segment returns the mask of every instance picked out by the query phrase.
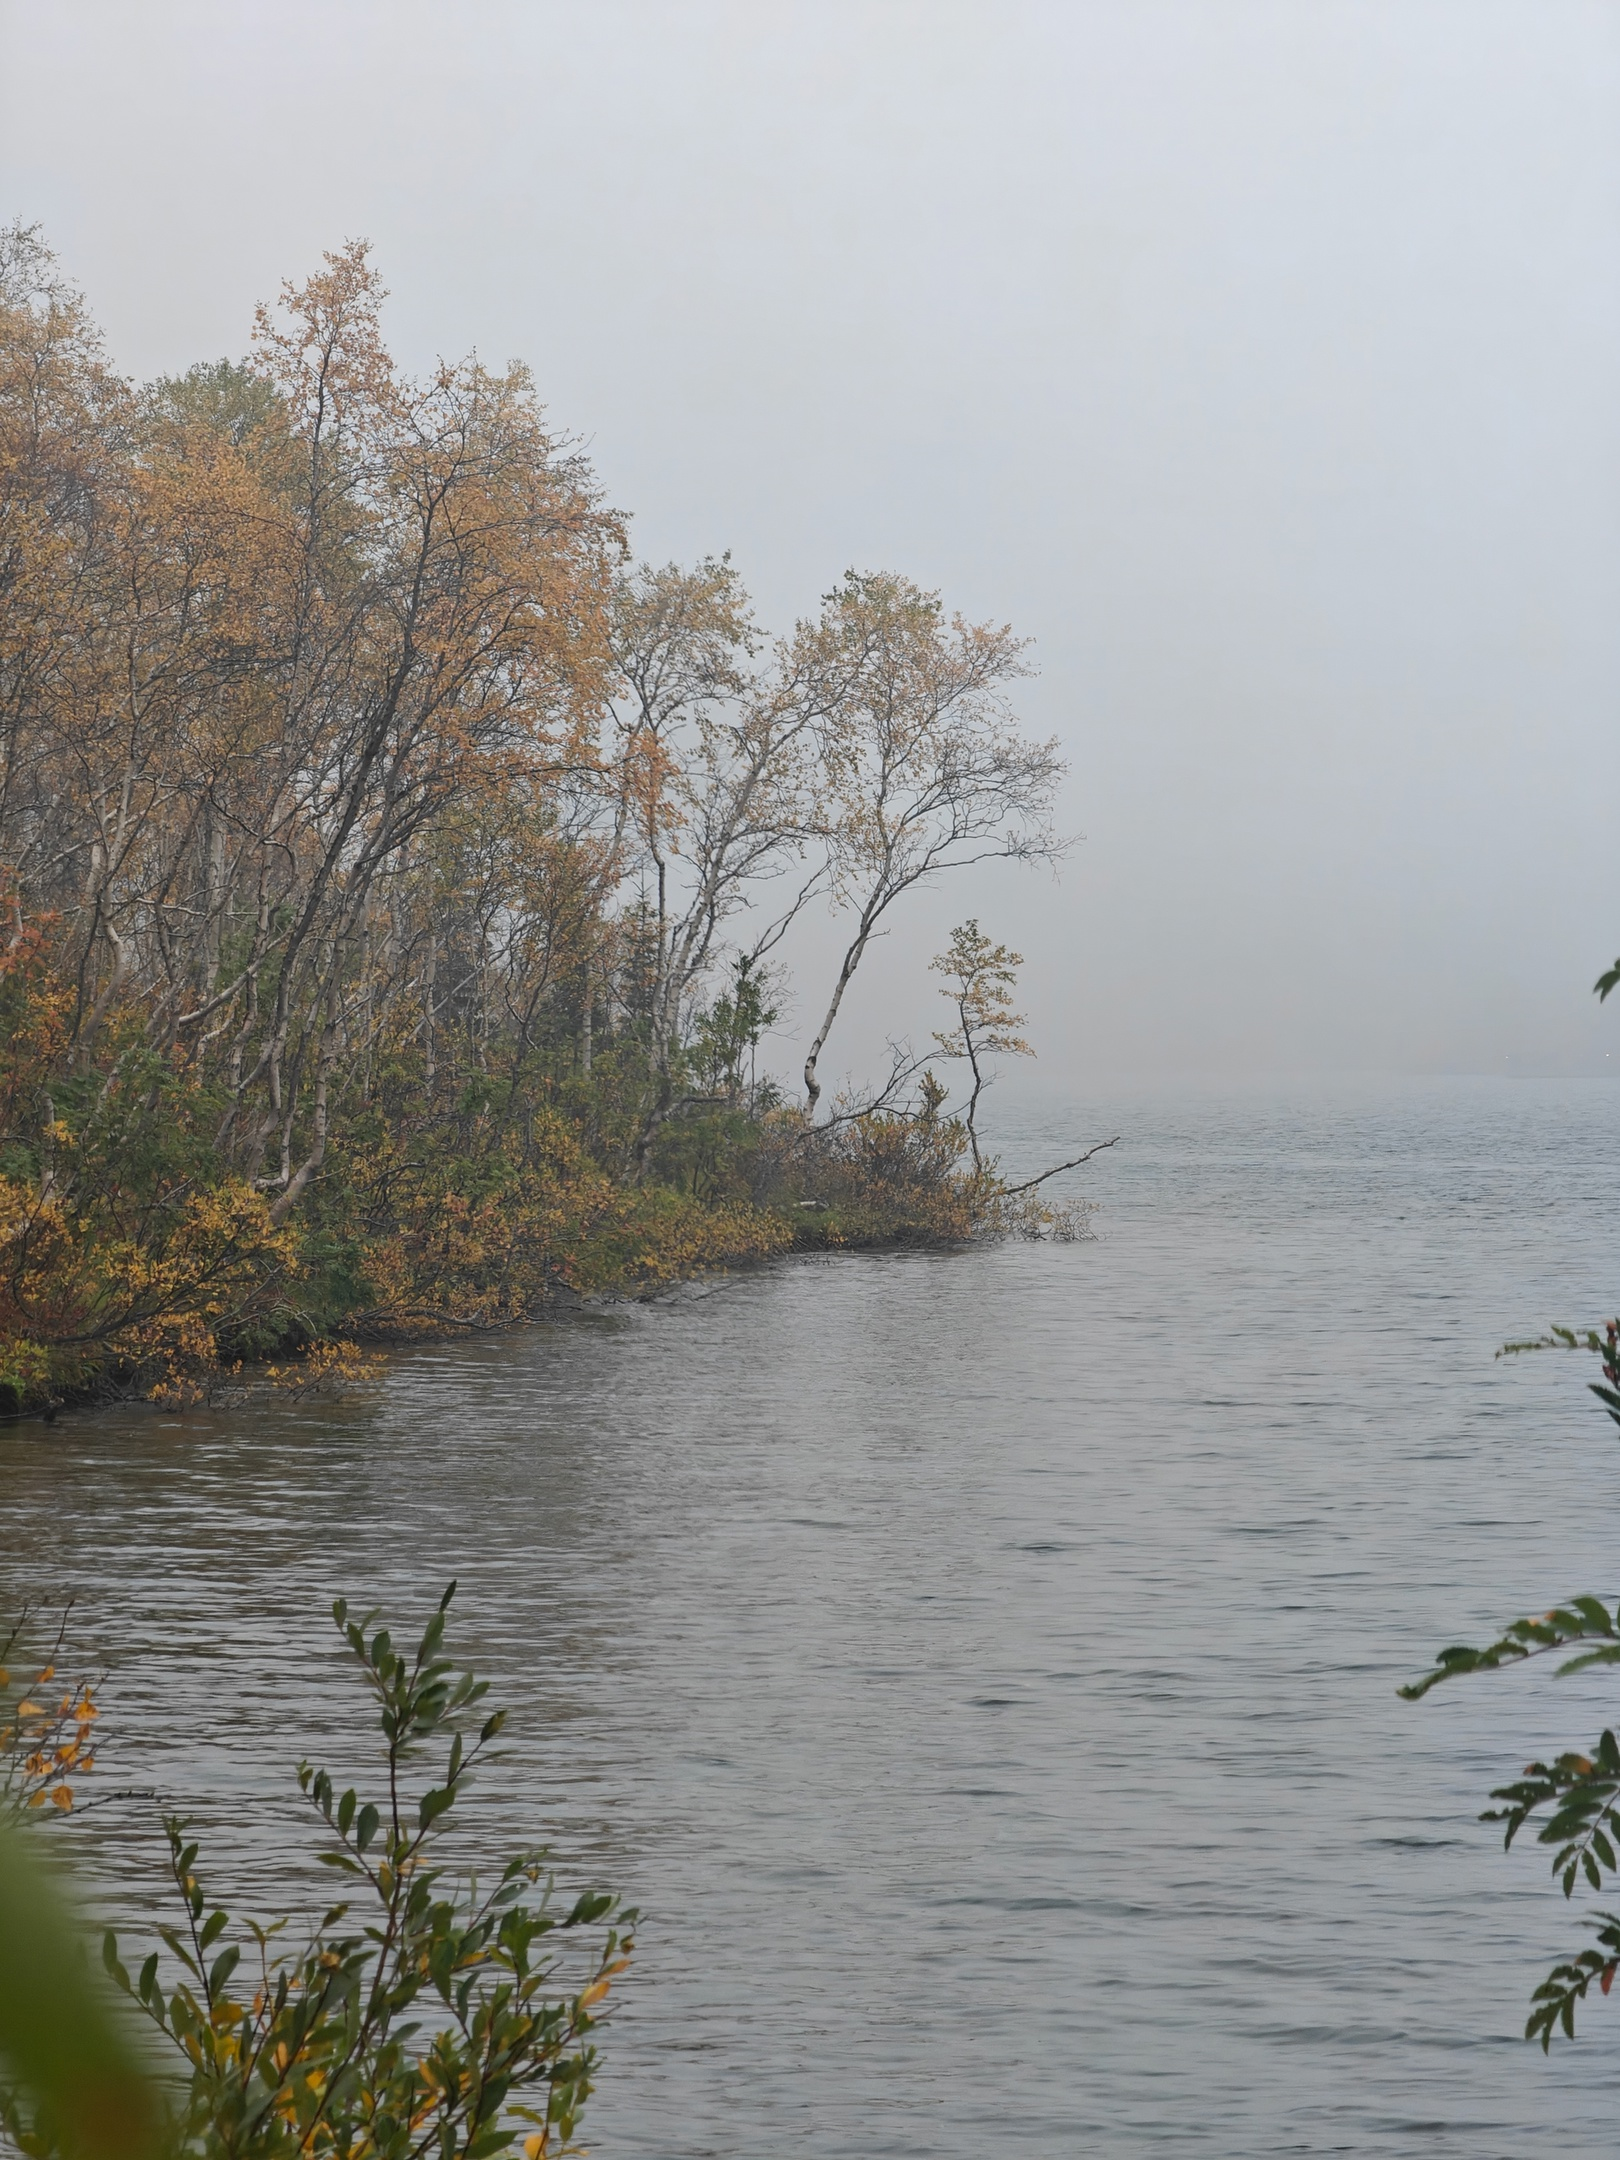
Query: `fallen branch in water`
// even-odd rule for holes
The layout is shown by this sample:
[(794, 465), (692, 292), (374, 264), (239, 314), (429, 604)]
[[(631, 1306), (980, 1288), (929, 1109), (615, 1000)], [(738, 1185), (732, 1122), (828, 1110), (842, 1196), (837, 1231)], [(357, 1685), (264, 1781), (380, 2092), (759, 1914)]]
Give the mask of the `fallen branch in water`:
[(1009, 1198), (1028, 1191), (1063, 1171), (1077, 1167), (1088, 1161), (1096, 1154), (1117, 1144), (1121, 1136), (1115, 1135), (1109, 1140), (1096, 1144), (1084, 1152), (1081, 1156), (1055, 1166), (1020, 1184), (1002, 1189), (1001, 1198)]

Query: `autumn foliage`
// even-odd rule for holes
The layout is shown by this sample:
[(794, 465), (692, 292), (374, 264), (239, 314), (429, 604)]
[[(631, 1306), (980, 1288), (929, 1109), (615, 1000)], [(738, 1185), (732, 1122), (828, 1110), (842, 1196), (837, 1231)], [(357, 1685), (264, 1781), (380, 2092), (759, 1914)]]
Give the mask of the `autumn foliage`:
[(851, 575), (789, 639), (765, 641), (730, 562), (642, 570), (584, 458), (552, 432), (524, 369), (464, 359), (410, 379), (383, 345), (380, 284), (364, 245), (350, 245), (259, 313), (250, 355), (140, 387), (112, 369), (86, 310), (33, 230), (0, 233), (0, 1404), (19, 1407), (102, 1386), (186, 1394), (227, 1364), (349, 1336), (493, 1325), (534, 1313), (562, 1292), (654, 1281), (792, 1242), (806, 1185), (941, 1145), (881, 1124), (916, 1115), (885, 1095), (828, 1128), (813, 1172), (771, 1123), (805, 1124), (756, 1073), (769, 956), (806, 904), (853, 908), (856, 930), (816, 1052), (875, 924), (895, 898), (958, 861), (1047, 852), (1053, 747), (1023, 741), (1001, 701), (1022, 649), (1006, 630), (964, 624), (899, 577)]

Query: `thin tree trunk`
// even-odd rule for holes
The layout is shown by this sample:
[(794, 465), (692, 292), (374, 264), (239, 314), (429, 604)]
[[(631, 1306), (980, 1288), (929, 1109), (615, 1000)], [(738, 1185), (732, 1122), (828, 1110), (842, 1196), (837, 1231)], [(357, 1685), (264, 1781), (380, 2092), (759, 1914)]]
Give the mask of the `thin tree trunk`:
[(973, 1077), (973, 1085), (968, 1102), (965, 1122), (976, 1173), (982, 1169), (980, 1151), (976, 1135), (976, 1107), (985, 1083), (981, 1072), (971, 1032), (963, 1016), (963, 1034), (966, 1051)]
[(821, 1090), (817, 1076), (818, 1059), (838, 1014), (844, 994), (857, 969), (870, 938), (876, 918), (874, 914), (863, 916), (860, 930), (844, 957), (829, 1006), (819, 1029), (810, 1046), (804, 1067), (804, 1077), (806, 1093), (805, 1116), (807, 1122), (813, 1121)]

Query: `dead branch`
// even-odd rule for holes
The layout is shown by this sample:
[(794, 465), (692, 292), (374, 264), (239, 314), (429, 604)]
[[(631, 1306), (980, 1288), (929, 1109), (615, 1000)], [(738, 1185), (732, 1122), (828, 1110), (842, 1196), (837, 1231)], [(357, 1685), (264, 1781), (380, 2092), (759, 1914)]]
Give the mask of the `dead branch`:
[(1121, 1136), (1115, 1135), (1111, 1139), (1094, 1145), (1078, 1157), (1055, 1166), (1022, 1183), (1002, 1189), (1001, 1198), (1009, 1198), (1032, 1189), (1052, 1177), (1089, 1161), (1094, 1155), (1118, 1144)]

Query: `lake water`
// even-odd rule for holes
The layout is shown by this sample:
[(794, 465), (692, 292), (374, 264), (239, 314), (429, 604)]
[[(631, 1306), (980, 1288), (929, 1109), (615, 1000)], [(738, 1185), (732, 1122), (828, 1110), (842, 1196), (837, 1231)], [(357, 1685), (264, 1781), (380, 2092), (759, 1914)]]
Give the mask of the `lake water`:
[[(1616, 1307), (1620, 1089), (1601, 1083), (1434, 1082), (1128, 1096), (1025, 1125), (1018, 1160), (1120, 1130), (1123, 1144), (1073, 1181), (1101, 1202), (1098, 1243), (792, 1263), (669, 1302), (396, 1360), (376, 1392), (336, 1404), (72, 1418), (0, 1432), (9, 1582), (75, 1587), (83, 1637), (111, 1657), (104, 1766), (197, 1811), (249, 1907), (272, 1907), (288, 1854), (308, 1847), (290, 1771), (301, 1752), (350, 1751), (352, 1693), (323, 1607), (335, 1592), (413, 1619), (454, 1572), (461, 1636), (515, 1706), (509, 1759), (473, 1812), (479, 1838), (549, 1836), (564, 1877), (622, 1886), (648, 1916), (587, 2129), (599, 2160), (865, 2156), (1358, 2154), (1517, 2160), (1550, 2140), (1567, 2160), (1612, 2152), (1619, 2007), (1594, 2001), (1582, 2040), (1547, 2060), (1519, 2040), (1529, 1989), (1580, 1932), (1534, 1849), (1507, 1857), (1477, 1815), (1490, 1785), (1540, 1751), (1594, 1737), (1620, 1688), (1533, 1671), (1460, 1684), (1415, 1707), (1393, 1693), (1438, 1648), (1581, 1589), (1619, 1591), (1620, 1450), (1571, 1357), (1492, 1361), (1501, 1340)], [(149, 1809), (130, 1803), (60, 1826), (101, 1872), (117, 1916), (138, 1915), (159, 1852)]]

